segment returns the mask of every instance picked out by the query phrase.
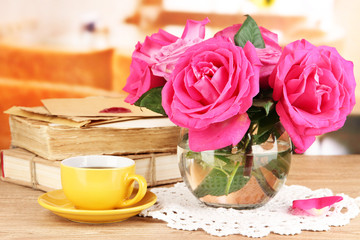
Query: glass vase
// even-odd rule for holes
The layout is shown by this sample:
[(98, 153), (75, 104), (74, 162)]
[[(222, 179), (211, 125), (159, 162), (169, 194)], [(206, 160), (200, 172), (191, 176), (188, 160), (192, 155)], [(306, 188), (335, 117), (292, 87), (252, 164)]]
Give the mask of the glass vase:
[(246, 134), (238, 145), (210, 151), (195, 152), (190, 150), (188, 142), (188, 131), (185, 127), (181, 129), (178, 147), (178, 154), (179, 166), (182, 177), (187, 186), (194, 196), (207, 205), (215, 207), (221, 207), (241, 209), (250, 209), (262, 206), (275, 196), (285, 182), (290, 167), (292, 151), (290, 138), (279, 121), (272, 129), (267, 139), (260, 144), (256, 144), (253, 140), (251, 134)]

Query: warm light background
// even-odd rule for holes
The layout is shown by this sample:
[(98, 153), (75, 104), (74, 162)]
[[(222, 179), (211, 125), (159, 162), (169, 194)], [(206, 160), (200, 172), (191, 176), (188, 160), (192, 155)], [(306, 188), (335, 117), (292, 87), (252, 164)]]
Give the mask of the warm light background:
[[(281, 45), (304, 37), (316, 45), (334, 45), (345, 58), (354, 62), (357, 82), (360, 86), (360, 34), (359, 30), (360, 14), (360, 0), (275, 0), (271, 6), (262, 6), (265, 0), (138, 0), (131, 1), (123, 0), (0, 0), (0, 111), (2, 112), (13, 105), (31, 106), (41, 104), (39, 99), (51, 97), (77, 97), (97, 94), (108, 95), (121, 92), (129, 72), (130, 56), (137, 41), (143, 41), (144, 37), (162, 28), (176, 35), (180, 35), (187, 18), (201, 20), (207, 16), (211, 21), (207, 28), (207, 36), (211, 37), (216, 31), (229, 25), (243, 22), (245, 14), (251, 14), (259, 24), (278, 33)], [(8, 147), (10, 143), (7, 115), (0, 113), (0, 149)], [(91, 33), (84, 30), (84, 25), (95, 22), (95, 31)], [(352, 114), (355, 116), (360, 115), (360, 100)], [(357, 98), (360, 99), (360, 87), (356, 89)]]

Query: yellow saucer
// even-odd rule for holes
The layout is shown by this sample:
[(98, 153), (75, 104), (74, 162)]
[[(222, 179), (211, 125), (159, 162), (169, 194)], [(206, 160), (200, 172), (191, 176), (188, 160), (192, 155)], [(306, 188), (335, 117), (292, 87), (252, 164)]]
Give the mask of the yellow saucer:
[(38, 203), (43, 207), (51, 211), (55, 214), (59, 216), (63, 217), (76, 222), (87, 223), (109, 223), (123, 221), (129, 218), (138, 214), (143, 210), (150, 207), (156, 202), (157, 198), (155, 194), (147, 190), (147, 192), (142, 200), (136, 204), (130, 207), (121, 209), (107, 210), (88, 210), (76, 209), (74, 205), (65, 197), (63, 190), (53, 190), (55, 191), (48, 192), (42, 195), (38, 199)]

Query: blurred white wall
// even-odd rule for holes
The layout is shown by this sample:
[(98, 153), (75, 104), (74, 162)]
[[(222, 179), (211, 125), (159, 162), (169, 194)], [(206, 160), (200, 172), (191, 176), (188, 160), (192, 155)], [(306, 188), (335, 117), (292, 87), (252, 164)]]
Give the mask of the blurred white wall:
[(84, 15), (93, 14), (98, 15), (105, 24), (114, 24), (118, 23), (134, 12), (138, 2), (137, 0), (128, 1), (126, 0), (0, 0), (0, 22), (9, 22), (16, 21), (20, 19), (37, 19), (44, 20), (41, 24), (51, 24), (61, 28), (71, 26), (82, 19)]
[[(25, 29), (22, 40), (31, 42), (58, 41), (62, 41), (65, 39), (76, 39), (72, 36), (79, 33), (79, 27), (84, 20), (93, 18), (98, 24), (109, 27), (112, 32), (111, 44), (119, 46), (124, 46), (130, 50), (138, 41), (143, 41), (143, 36), (137, 31), (136, 26), (123, 25), (123, 20), (134, 14), (138, 8), (139, 4), (142, 0), (52, 0), (0, 0), (0, 40), (2, 35), (11, 33), (20, 29)], [(292, 13), (297, 14), (301, 13), (298, 7), (298, 12), (294, 6), (306, 6), (308, 14), (312, 15), (314, 20), (311, 24), (316, 25), (316, 20), (318, 16), (327, 20), (318, 25), (318, 27), (325, 27), (329, 32), (344, 31), (343, 47), (339, 50), (346, 59), (352, 60), (355, 64), (355, 73), (358, 80), (358, 85), (360, 85), (360, 33), (358, 25), (360, 21), (360, 1), (356, 0), (306, 0), (302, 1), (288, 0), (277, 0), (271, 9), (260, 9), (259, 11), (265, 12), (267, 11), (271, 14), (280, 14), (279, 10), (281, 6), (289, 9), (282, 11), (284, 15)], [(255, 10), (249, 4), (245, 4), (248, 0), (213, 0), (205, 2), (217, 7), (220, 3), (227, 6), (220, 9), (222, 12), (229, 10), (233, 14), (235, 8), (237, 11), (244, 10), (251, 12)], [(176, 4), (181, 2), (182, 6), (194, 6), (193, 2), (203, 3), (203, 0), (199, 1), (195, 0), (189, 1), (162, 0), (164, 9), (176, 8)], [(217, 11), (215, 7), (211, 8), (198, 9), (212, 13)], [(360, 86), (357, 91), (357, 95), (360, 96)], [(147, 2), (161, 2), (161, 0), (155, 1), (145, 1)], [(230, 7), (231, 4), (235, 4), (233, 8)], [(170, 7), (171, 2), (175, 5)], [(197, 9), (192, 8), (192, 11), (196, 11)], [(310, 6), (307, 9), (306, 3)]]
[[(11, 34), (15, 31), (22, 31), (22, 39), (17, 40), (30, 43), (41, 43), (45, 41), (57, 41), (59, 42), (65, 39), (50, 39), (55, 37), (75, 39), (73, 35), (79, 33), (81, 24), (85, 21), (94, 20), (99, 24), (113, 30), (112, 35), (117, 35), (121, 24), (125, 18), (134, 13), (138, 3), (137, 0), (130, 1), (124, 0), (32, 0), (0, 0), (0, 34)], [(126, 38), (129, 34), (124, 34)]]

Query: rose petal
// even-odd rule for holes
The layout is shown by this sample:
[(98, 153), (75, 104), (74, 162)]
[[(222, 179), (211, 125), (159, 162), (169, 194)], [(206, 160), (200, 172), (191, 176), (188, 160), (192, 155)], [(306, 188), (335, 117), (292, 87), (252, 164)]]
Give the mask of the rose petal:
[(326, 196), (328, 197), (314, 198), (304, 199), (298, 200), (294, 200), (293, 203), (293, 208), (298, 208), (306, 210), (312, 208), (321, 209), (327, 206), (330, 206), (337, 202), (340, 202), (344, 198), (340, 196)]
[(203, 21), (187, 20), (187, 22), (181, 38), (185, 40), (188, 39), (200, 38), (204, 39), (205, 35), (205, 25), (211, 21), (207, 18), (206, 17)]
[(215, 123), (204, 129), (199, 130), (195, 129), (189, 129), (189, 146), (192, 151), (201, 151), (212, 150), (225, 147), (231, 145), (235, 145), (241, 140), (248, 129), (250, 124), (250, 120), (247, 114), (241, 114), (233, 117), (225, 121), (219, 123)]
[(295, 211), (296, 215), (302, 212), (308, 215), (318, 216), (324, 214), (329, 210), (332, 205), (343, 200), (343, 197), (339, 196), (326, 196), (328, 197), (315, 198), (296, 200), (293, 201), (292, 209), (299, 210), (301, 211)]
[(290, 107), (279, 102), (276, 106), (276, 110), (280, 117), (280, 120), (284, 127), (287, 131), (290, 136), (292, 141), (297, 148), (295, 148), (295, 152), (298, 153), (302, 153), (314, 143), (316, 139), (314, 135), (305, 136), (303, 131), (299, 128), (294, 128), (293, 125), (294, 127), (293, 119), (285, 112), (296, 112)]

